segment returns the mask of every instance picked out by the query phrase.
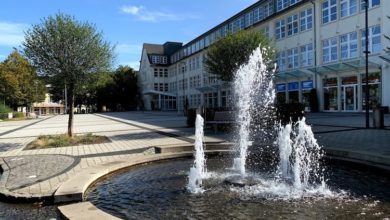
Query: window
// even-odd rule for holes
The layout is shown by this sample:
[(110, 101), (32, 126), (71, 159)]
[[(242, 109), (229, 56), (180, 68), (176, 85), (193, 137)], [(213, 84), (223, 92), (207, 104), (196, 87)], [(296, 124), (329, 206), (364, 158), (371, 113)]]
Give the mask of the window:
[(154, 68), (154, 77), (158, 77), (158, 69), (156, 68)]
[(280, 39), (285, 37), (285, 22), (284, 20), (280, 20), (276, 22), (275, 27), (275, 35), (276, 39)]
[(276, 57), (277, 61), (277, 67), (279, 71), (284, 71), (286, 69), (285, 62), (285, 51), (280, 51), (282, 52), (278, 52)]
[[(380, 4), (380, 0), (368, 0), (368, 8), (373, 8), (371, 7), (379, 6)], [(361, 10), (365, 10), (365, 1), (363, 0), (361, 0)]]
[(301, 65), (302, 67), (309, 66), (313, 65), (313, 56), (314, 58), (313, 49), (313, 44), (311, 43), (300, 47), (301, 51)]
[(266, 27), (262, 28), (262, 31), (264, 35), (268, 38), (270, 38), (269, 27), (270, 26), (264, 26)]
[(337, 50), (337, 37), (333, 37), (322, 41), (322, 49), (323, 55), (322, 53), (323, 59), (323, 63), (327, 63), (330, 62), (335, 61), (338, 59)]
[(335, 0), (324, 0), (322, 4), (322, 23), (325, 24), (329, 22), (335, 21), (337, 18), (337, 1)]
[(312, 8), (310, 8), (305, 10), (300, 13), (300, 27), (301, 31), (303, 31), (311, 29), (313, 25), (313, 17)]
[(254, 18), (254, 23), (258, 22), (260, 20), (259, 16), (260, 10), (259, 6), (258, 8), (255, 8), (253, 12), (253, 18), (254, 16), (253, 20)]
[[(247, 13), (245, 16), (245, 28), (250, 26), (251, 24), (252, 26), (251, 14), (253, 13), (249, 12), (251, 13)], [(223, 29), (222, 27), (221, 31)]]
[(293, 48), (289, 50), (287, 50), (287, 58), (288, 68), (297, 68), (299, 65), (299, 59), (298, 52), (298, 48)]
[(168, 69), (164, 69), (164, 77), (166, 77), (167, 79), (168, 75)]
[(289, 1), (290, 0), (277, 0), (277, 11), (280, 11), (288, 7)]
[(291, 15), (293, 16), (289, 16), (287, 20), (287, 30), (288, 36), (290, 36), (298, 33), (298, 15)]
[(158, 83), (154, 83), (154, 90), (157, 91), (158, 91)]
[(348, 34), (342, 35), (340, 37), (340, 45), (341, 59), (344, 60), (352, 58), (356, 58), (358, 54), (357, 51), (358, 45), (357, 36), (357, 32), (353, 32)]
[(357, 0), (341, 0), (340, 5), (340, 18), (352, 15), (356, 13), (357, 11)]
[[(371, 27), (368, 30), (368, 40), (369, 42), (368, 49), (371, 53), (372, 54), (376, 53), (380, 53), (382, 49), (381, 42), (381, 29), (380, 25), (375, 26)], [(362, 52), (365, 51), (365, 30), (362, 30)]]

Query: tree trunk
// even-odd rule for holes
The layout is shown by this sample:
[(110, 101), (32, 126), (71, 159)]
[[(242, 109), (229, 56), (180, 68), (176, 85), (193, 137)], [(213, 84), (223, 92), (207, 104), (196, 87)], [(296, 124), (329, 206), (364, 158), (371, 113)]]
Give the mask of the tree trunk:
[(74, 87), (72, 86), (70, 86), (68, 93), (69, 97), (68, 98), (68, 108), (69, 112), (68, 127), (68, 135), (69, 137), (73, 137), (74, 133), (73, 132), (73, 128), (74, 110)]

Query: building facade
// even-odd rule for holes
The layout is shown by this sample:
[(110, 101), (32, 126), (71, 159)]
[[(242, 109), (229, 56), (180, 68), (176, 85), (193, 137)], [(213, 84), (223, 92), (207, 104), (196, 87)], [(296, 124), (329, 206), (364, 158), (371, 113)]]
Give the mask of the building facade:
[[(366, 83), (368, 79), (370, 100), (369, 105), (371, 110), (376, 105), (390, 106), (390, 54), (386, 51), (390, 44), (390, 40), (386, 37), (390, 35), (390, 1), (378, 0), (368, 0), (369, 76), (367, 80), (365, 76), (365, 21), (364, 0), (260, 0), (186, 44), (168, 42), (163, 45), (156, 45), (144, 44), (139, 72), (140, 84), (145, 109), (176, 110), (180, 112), (185, 108), (195, 108), (200, 106), (213, 107), (225, 107), (229, 105), (230, 95), (230, 84), (219, 80), (216, 76), (207, 72), (203, 64), (207, 52), (207, 48), (218, 39), (232, 33), (246, 29), (252, 29), (264, 32), (266, 36), (273, 40), (277, 51), (277, 71), (275, 79), (277, 98), (278, 102), (297, 102), (304, 103), (309, 111), (309, 96), (311, 89), (316, 89), (320, 111), (362, 112), (365, 108), (365, 99)], [(175, 44), (169, 48), (167, 44)]]

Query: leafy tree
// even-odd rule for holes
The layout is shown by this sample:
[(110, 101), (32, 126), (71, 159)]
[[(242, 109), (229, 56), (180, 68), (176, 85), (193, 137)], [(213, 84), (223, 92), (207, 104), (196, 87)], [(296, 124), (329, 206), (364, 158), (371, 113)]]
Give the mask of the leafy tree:
[(39, 102), (44, 100), (46, 91), (45, 85), (43, 81), (39, 79), (35, 70), (28, 60), (21, 55), (17, 50), (14, 50), (6, 59), (0, 66), (0, 91), (2, 91), (0, 94), (0, 98), (6, 101), (9, 105), (14, 107), (18, 106), (23, 105), (31, 106), (33, 102)]
[(260, 46), (263, 48), (271, 48), (267, 51), (266, 56), (267, 60), (274, 60), (275, 53), (271, 46), (271, 42), (262, 32), (251, 30), (244, 30), (227, 36), (218, 40), (213, 44), (209, 47), (205, 61), (205, 66), (207, 71), (211, 73), (219, 76), (219, 78), (225, 81), (230, 81), (234, 78), (234, 74), (240, 66), (248, 61), (251, 54), (256, 48)]
[(132, 110), (136, 108), (137, 104), (138, 87), (137, 84), (137, 76), (135, 72), (131, 67), (125, 66), (119, 66), (116, 70), (113, 76), (114, 90), (114, 95), (113, 99), (116, 105), (116, 110)]
[(107, 71), (110, 69), (113, 59), (113, 52), (114, 48), (107, 42), (103, 40), (103, 34), (97, 31), (95, 26), (87, 22), (83, 22), (77, 21), (74, 17), (60, 13), (56, 15), (44, 18), (41, 24), (33, 25), (31, 29), (26, 32), (25, 41), (23, 44), (25, 54), (37, 68), (42, 76), (54, 77), (56, 82), (67, 87), (68, 105), (69, 110), (68, 131), (68, 135), (72, 137), (73, 133), (74, 104), (76, 92), (86, 84), (90, 74)]

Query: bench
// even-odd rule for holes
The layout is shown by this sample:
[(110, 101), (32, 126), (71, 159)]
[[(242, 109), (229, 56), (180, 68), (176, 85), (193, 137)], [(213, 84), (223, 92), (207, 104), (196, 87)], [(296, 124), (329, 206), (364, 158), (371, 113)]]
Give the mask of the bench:
[(214, 117), (212, 121), (206, 121), (206, 124), (209, 124), (213, 126), (214, 130), (214, 132), (217, 132), (218, 128), (218, 125), (231, 124), (232, 124), (236, 123), (235, 119), (235, 115), (234, 112), (230, 111), (218, 111), (214, 113)]

